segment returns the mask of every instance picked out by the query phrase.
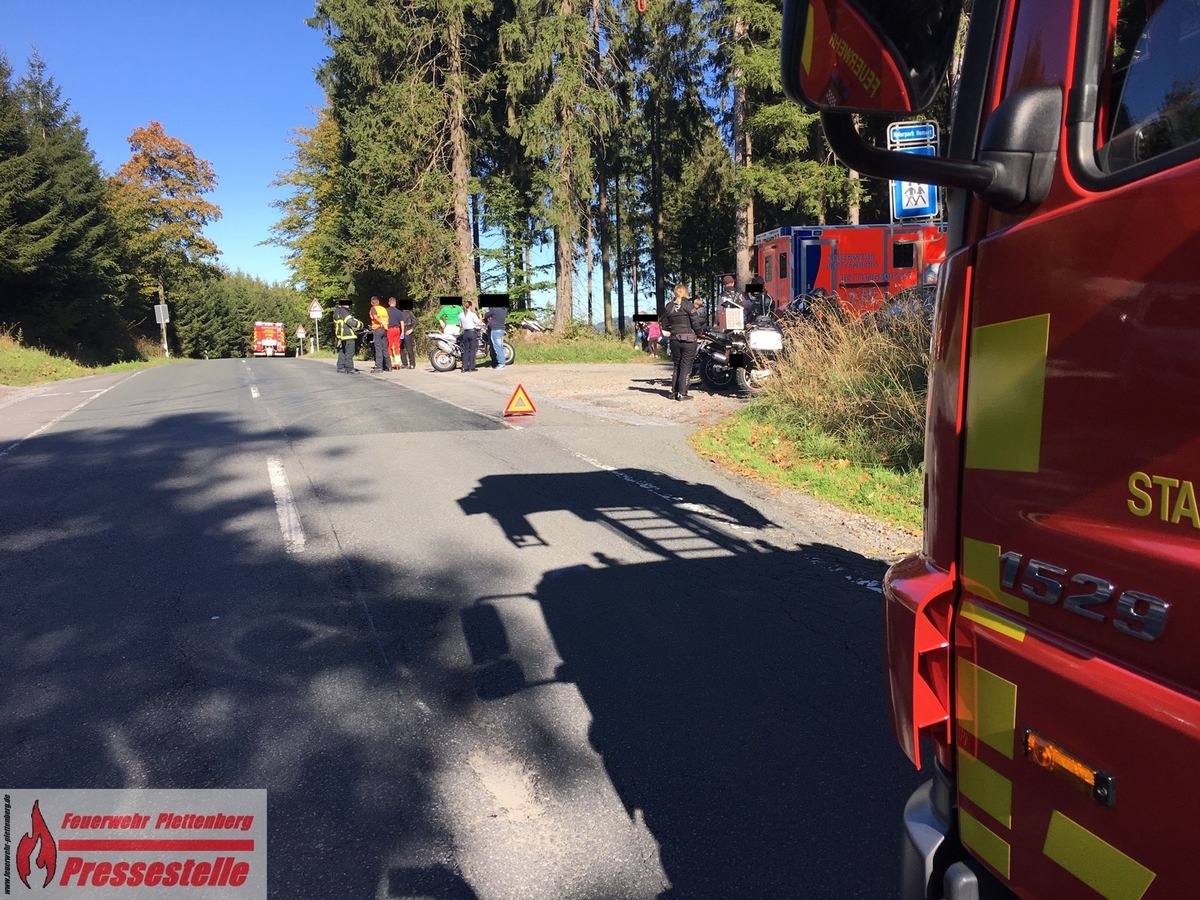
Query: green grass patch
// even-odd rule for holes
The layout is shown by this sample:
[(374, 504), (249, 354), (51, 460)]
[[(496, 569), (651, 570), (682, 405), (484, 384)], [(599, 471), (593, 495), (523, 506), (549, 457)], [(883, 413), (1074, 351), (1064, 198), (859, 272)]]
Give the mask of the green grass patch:
[(630, 337), (622, 341), (617, 335), (605, 335), (591, 334), (581, 329), (562, 336), (550, 332), (536, 333), (521, 331), (510, 332), (509, 339), (513, 343), (517, 363), (610, 363), (644, 362), (652, 359), (648, 354), (634, 349)]
[(101, 367), (90, 367), (82, 365), (68, 358), (34, 348), (24, 347), (12, 333), (0, 332), (0, 384), (21, 387), (91, 375), (135, 370), (170, 361), (161, 357), (123, 362)]
[(691, 444), (698, 453), (727, 469), (765, 482), (803, 491), (817, 498), (834, 503), (848, 510), (886, 521), (916, 533), (922, 529), (923, 476), (921, 470), (899, 471), (885, 467), (857, 464), (847, 458), (844, 447), (826, 434), (781, 420), (772, 410), (769, 398), (763, 398), (729, 419), (693, 435)]

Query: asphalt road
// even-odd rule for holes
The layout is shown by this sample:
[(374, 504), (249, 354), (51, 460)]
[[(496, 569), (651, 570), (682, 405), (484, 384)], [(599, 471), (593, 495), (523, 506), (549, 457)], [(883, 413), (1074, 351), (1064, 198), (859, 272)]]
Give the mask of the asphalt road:
[(506, 420), (485, 375), (343, 376), (322, 360), (185, 362), (132, 374), (82, 379), (0, 400), (0, 785), (17, 788), (267, 788), (271, 898), (612, 898), (832, 898), (893, 896), (898, 878), (899, 822), (904, 800), (920, 781), (896, 748), (885, 723), (878, 586), (885, 564), (855, 553), (745, 491), (686, 450), (687, 426), (605, 415), (535, 397), (537, 415)]

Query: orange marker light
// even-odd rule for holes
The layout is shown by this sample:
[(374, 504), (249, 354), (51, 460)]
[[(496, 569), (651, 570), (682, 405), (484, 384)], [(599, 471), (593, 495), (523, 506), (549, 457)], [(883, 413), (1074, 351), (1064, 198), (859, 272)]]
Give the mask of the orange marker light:
[(1084, 762), (1054, 742), (1028, 728), (1025, 734), (1025, 755), (1037, 765), (1064, 778), (1086, 793), (1090, 794), (1101, 805), (1111, 807), (1115, 805), (1115, 777), (1093, 767)]

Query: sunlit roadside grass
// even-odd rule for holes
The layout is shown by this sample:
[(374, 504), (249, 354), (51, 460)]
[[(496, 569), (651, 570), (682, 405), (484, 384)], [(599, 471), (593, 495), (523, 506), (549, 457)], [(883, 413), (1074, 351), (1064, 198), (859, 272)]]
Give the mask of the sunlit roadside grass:
[(52, 354), (39, 349), (24, 347), (12, 333), (0, 331), (0, 385), (23, 387), (83, 376), (136, 370), (170, 361), (160, 357), (118, 363), (101, 367), (90, 367), (82, 365), (68, 358)]
[(635, 350), (629, 337), (624, 340), (615, 335), (592, 334), (580, 329), (573, 333), (561, 336), (550, 332), (538, 333), (515, 331), (509, 334), (519, 363), (547, 363), (646, 362), (652, 359), (649, 355), (639, 350)]
[(930, 333), (927, 312), (920, 302), (907, 302), (885, 315), (852, 319), (841, 316), (789, 323), (785, 336), (785, 354), (772, 365), (774, 372), (763, 395), (736, 416), (693, 437), (696, 451), (731, 469), (800, 491), (919, 533), (922, 526), (923, 489), (922, 460)]
[(728, 470), (772, 484), (801, 491), (849, 510), (889, 522), (917, 534), (922, 526), (922, 473), (918, 470), (901, 472), (878, 466), (863, 466), (846, 459), (836, 442), (820, 434), (804, 433), (772, 422), (770, 411), (760, 401), (721, 423), (692, 435), (692, 445), (697, 452)]

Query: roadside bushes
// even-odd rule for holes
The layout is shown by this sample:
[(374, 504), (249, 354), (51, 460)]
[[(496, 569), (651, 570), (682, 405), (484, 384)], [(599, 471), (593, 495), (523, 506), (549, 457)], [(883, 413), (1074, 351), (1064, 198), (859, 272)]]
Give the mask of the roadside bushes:
[(760, 412), (785, 428), (802, 453), (826, 459), (833, 453), (858, 465), (909, 471), (922, 463), (931, 328), (928, 309), (919, 296), (900, 295), (880, 312), (857, 319), (826, 315), (820, 322), (798, 321), (786, 326), (784, 358), (768, 383), (767, 402), (760, 405)]

